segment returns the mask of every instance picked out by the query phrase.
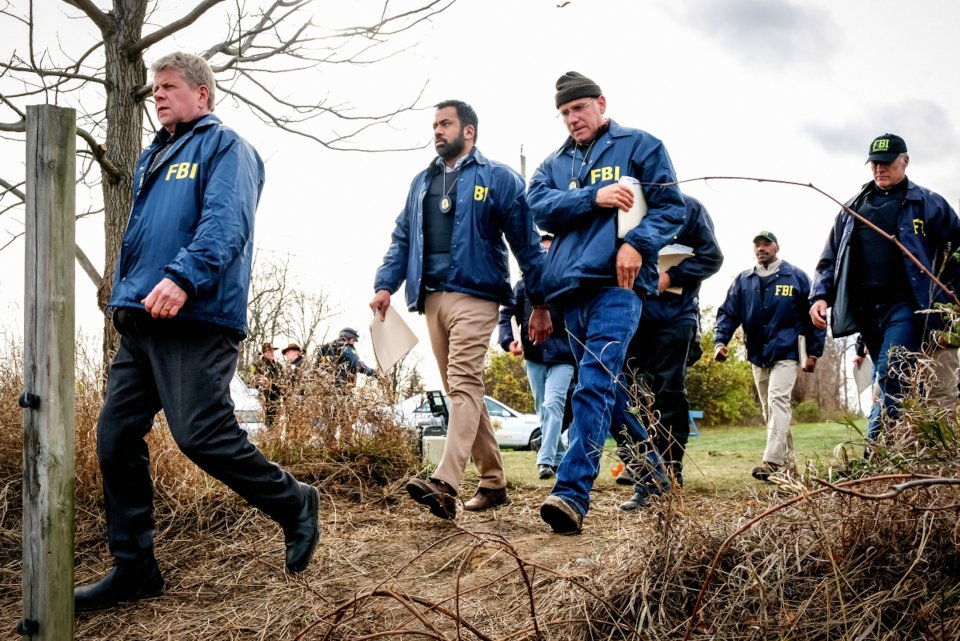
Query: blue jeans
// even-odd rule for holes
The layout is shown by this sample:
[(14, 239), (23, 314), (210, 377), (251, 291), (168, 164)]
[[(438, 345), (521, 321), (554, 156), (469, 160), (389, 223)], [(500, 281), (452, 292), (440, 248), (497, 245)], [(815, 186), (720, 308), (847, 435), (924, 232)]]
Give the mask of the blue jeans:
[(537, 464), (557, 467), (564, 454), (565, 450), (560, 438), (567, 391), (574, 372), (573, 366), (566, 364), (545, 364), (526, 361), (525, 366), (532, 393), (534, 398), (535, 410), (540, 419), (541, 429), (541, 444), (537, 457)]
[[(634, 442), (649, 442), (646, 432), (635, 416), (628, 411), (630, 404), (626, 389), (622, 384), (622, 370), (628, 346), (637, 327), (642, 307), (642, 301), (633, 291), (617, 287), (609, 287), (585, 293), (564, 302), (564, 313), (571, 349), (579, 364), (579, 379), (571, 400), (573, 419), (570, 429), (569, 447), (557, 471), (557, 480), (552, 492), (574, 506), (582, 516), (589, 511), (589, 495), (598, 473), (602, 450), (611, 425), (623, 426), (631, 432)], [(658, 474), (663, 475), (662, 464), (654, 448), (649, 448), (648, 454)]]
[(902, 350), (912, 354), (920, 350), (923, 327), (922, 317), (916, 314), (910, 304), (902, 303), (871, 305), (858, 310), (857, 319), (866, 347), (875, 363), (875, 369), (880, 389), (879, 409), (881, 405), (883, 412), (872, 412), (868, 424), (868, 440), (873, 441), (879, 436), (883, 413), (892, 421), (898, 419), (904, 384), (899, 374), (913, 361)]

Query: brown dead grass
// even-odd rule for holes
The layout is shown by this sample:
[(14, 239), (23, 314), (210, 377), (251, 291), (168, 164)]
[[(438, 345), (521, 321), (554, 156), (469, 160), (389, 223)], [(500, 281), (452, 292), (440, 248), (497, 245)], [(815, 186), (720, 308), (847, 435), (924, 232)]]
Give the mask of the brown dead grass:
[[(371, 389), (350, 397), (336, 396), (320, 381), (304, 402), (290, 408), (287, 422), (262, 444), (269, 455), (321, 490), (322, 542), (308, 571), (293, 577), (283, 571), (283, 537), (277, 526), (187, 462), (171, 443), (160, 421), (150, 438), (156, 487), (157, 555), (168, 586), (164, 597), (77, 618), (76, 639), (185, 640), (541, 639), (570, 641), (611, 639), (960, 639), (960, 456), (951, 413), (926, 411), (918, 404), (868, 465), (851, 460), (843, 478), (828, 479), (820, 472), (729, 498), (679, 491), (637, 515), (619, 512), (623, 488), (597, 489), (582, 536), (553, 536), (537, 514), (549, 486), (510, 486), (511, 503), (488, 514), (462, 513), (455, 523), (437, 520), (406, 497), (402, 481), (416, 469), (409, 444), (384, 414), (385, 401)], [(14, 402), (21, 389), (14, 358), (0, 375), (0, 630), (12, 630), (20, 612), (20, 410)], [(92, 437), (100, 398), (92, 386), (79, 386), (77, 402), (76, 580), (93, 581), (109, 568)], [(466, 480), (463, 494), (468, 497), (474, 481)]]

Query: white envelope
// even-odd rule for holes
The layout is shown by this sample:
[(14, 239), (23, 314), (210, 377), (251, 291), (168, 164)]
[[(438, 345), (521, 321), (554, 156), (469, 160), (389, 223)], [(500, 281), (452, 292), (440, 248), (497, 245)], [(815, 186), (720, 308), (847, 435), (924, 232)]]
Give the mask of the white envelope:
[(384, 320), (381, 321), (379, 314), (375, 314), (370, 324), (370, 332), (372, 344), (379, 371), (385, 374), (417, 344), (418, 339), (393, 306), (389, 306), (386, 311)]
[(858, 394), (862, 394), (866, 390), (871, 387), (873, 380), (873, 362), (869, 355), (865, 355), (863, 360), (859, 368), (853, 367), (853, 377), (857, 387)]
[[(682, 261), (695, 255), (691, 247), (680, 244), (671, 244), (663, 247), (659, 252), (658, 260), (659, 266), (659, 273), (663, 273), (682, 262)], [(682, 294), (682, 287), (678, 286), (672, 286), (664, 291), (679, 295)]]

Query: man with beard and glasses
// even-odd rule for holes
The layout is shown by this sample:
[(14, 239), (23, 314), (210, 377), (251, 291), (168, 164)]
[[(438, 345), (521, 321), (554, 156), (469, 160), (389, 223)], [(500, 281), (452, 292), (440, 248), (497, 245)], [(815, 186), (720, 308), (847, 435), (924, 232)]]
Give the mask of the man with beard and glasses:
[[(569, 72), (557, 79), (555, 104), (569, 136), (539, 167), (530, 184), (528, 199), (538, 226), (556, 235), (544, 269), (542, 291), (563, 309), (570, 345), (578, 364), (579, 379), (571, 400), (573, 416), (568, 450), (558, 469), (556, 485), (539, 510), (542, 519), (558, 534), (578, 534), (590, 505), (589, 495), (599, 470), (601, 452), (610, 426), (628, 430), (636, 443), (648, 443), (646, 431), (627, 407), (630, 400), (621, 375), (629, 344), (637, 328), (645, 295), (656, 295), (658, 279), (658, 251), (673, 240), (684, 220), (685, 209), (672, 164), (663, 143), (647, 132), (625, 127), (605, 118), (606, 100), (597, 83), (576, 72)], [(637, 193), (642, 194), (648, 210), (633, 228), (618, 224), (618, 210), (630, 211)], [(638, 491), (652, 490), (666, 479), (657, 452), (651, 447), (647, 451), (653, 475), (639, 483)], [(621, 177), (640, 183), (637, 192), (620, 181)]]
[(461, 101), (451, 100), (438, 103), (433, 126), (437, 157), (414, 178), (382, 265), (376, 273), (371, 309), (383, 318), (392, 296), (404, 281), (407, 308), (425, 315), (431, 342), (450, 405), (447, 438), (439, 466), (428, 480), (413, 478), (406, 485), (411, 497), (439, 518), (452, 519), (456, 516), (458, 488), (468, 459), (472, 456), (481, 477), (476, 495), (462, 506), (467, 511), (481, 511), (501, 505), (508, 499), (499, 447), (484, 400), (483, 374), (486, 351), (497, 321), (500, 304), (513, 303), (506, 240), (516, 256), (535, 307), (530, 320), (530, 336), (538, 343), (545, 341), (551, 332), (549, 312), (544, 303), (539, 284), (544, 253), (525, 200), (523, 179), (515, 171), (482, 155), (475, 146), (479, 119), (471, 106)]
[[(756, 265), (738, 275), (729, 289), (725, 301), (718, 310), (715, 334), (715, 360), (722, 362), (729, 357), (728, 344), (737, 328), (742, 325), (748, 360), (752, 365), (755, 382), (767, 426), (767, 442), (761, 465), (754, 467), (751, 473), (755, 479), (769, 482), (770, 477), (777, 472), (792, 473), (796, 467), (790, 423), (792, 418), (791, 396), (801, 364), (804, 372), (814, 372), (816, 361), (823, 353), (825, 332), (815, 327), (807, 312), (810, 281), (806, 273), (778, 257), (779, 247), (776, 236), (770, 231), (760, 231), (753, 240)], [(802, 364), (799, 337), (804, 337), (806, 356)]]

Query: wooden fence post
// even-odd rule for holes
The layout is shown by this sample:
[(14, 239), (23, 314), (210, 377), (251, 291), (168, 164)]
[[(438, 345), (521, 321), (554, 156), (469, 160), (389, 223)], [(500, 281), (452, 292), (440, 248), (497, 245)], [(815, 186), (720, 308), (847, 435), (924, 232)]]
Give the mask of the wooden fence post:
[(25, 257), (24, 390), (19, 402), (24, 408), (23, 493), (23, 617), (17, 628), (22, 635), (40, 641), (68, 641), (74, 638), (73, 578), (74, 574), (75, 402), (75, 268), (75, 110), (36, 104), (27, 108)]

